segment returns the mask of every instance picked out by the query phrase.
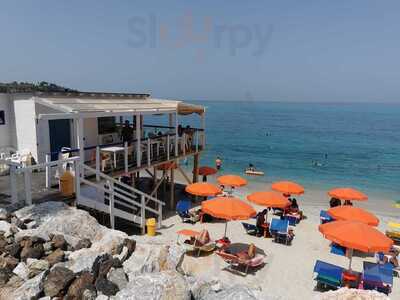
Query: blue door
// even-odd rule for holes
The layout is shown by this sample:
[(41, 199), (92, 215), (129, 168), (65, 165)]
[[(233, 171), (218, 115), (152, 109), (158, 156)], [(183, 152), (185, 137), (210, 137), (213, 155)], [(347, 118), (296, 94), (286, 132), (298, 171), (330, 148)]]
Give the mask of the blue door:
[(58, 160), (58, 153), (62, 147), (71, 147), (71, 132), (70, 128), (71, 128), (69, 119), (62, 119), (58, 120), (50, 120), (49, 123), (50, 142), (51, 160)]

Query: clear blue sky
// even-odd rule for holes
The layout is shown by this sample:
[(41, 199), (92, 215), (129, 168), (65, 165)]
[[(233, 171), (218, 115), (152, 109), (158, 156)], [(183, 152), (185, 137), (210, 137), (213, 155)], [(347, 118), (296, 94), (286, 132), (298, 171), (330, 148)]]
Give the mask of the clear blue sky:
[[(0, 15), (1, 54), (0, 59), (0, 81), (31, 81), (46, 80), (83, 90), (150, 92), (155, 96), (181, 99), (208, 100), (329, 101), (397, 101), (400, 96), (400, 1), (359, 0), (271, 1), (172, 1), (117, 1), (95, 0), (86, 1), (14, 0), (2, 0)], [(191, 18), (193, 26), (188, 26)]]

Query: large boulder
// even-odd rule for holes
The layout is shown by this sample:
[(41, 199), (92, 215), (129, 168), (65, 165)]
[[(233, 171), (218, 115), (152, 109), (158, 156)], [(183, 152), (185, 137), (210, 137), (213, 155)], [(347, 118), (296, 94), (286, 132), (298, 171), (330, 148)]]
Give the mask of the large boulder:
[(6, 221), (0, 221), (0, 231), (2, 231), (4, 232), (4, 236), (7, 237), (13, 235), (19, 231), (19, 229), (13, 224), (11, 224)]
[(43, 289), (43, 280), (46, 274), (46, 272), (42, 272), (42, 273), (26, 281), (12, 293), (12, 298), (8, 298), (11, 299), (18, 300), (37, 299), (40, 294), (42, 293)]
[(125, 288), (128, 282), (127, 276), (122, 268), (112, 268), (107, 275), (107, 279), (112, 282), (118, 286), (119, 290), (121, 290)]
[(184, 250), (178, 246), (174, 245), (168, 245), (156, 243), (157, 244), (146, 243), (148, 244), (138, 244), (136, 247), (135, 252), (123, 263), (123, 267), (130, 280), (137, 276), (145, 273), (158, 272), (166, 270), (175, 270), (180, 262), (182, 257), (184, 253)]
[(161, 272), (145, 274), (137, 276), (130, 280), (125, 288), (117, 293), (113, 299), (116, 300), (150, 300), (154, 299), (165, 300), (169, 299), (184, 300), (191, 300), (191, 295), (189, 287), (186, 282), (185, 278), (176, 271), (164, 271)]
[(255, 300), (259, 299), (256, 294), (255, 291), (248, 287), (243, 285), (236, 285), (227, 287), (222, 285), (218, 282), (216, 285), (211, 282), (206, 282), (201, 284), (195, 288), (192, 288), (192, 294), (194, 299), (199, 300), (211, 300), (215, 299), (224, 300), (238, 299), (243, 300)]
[(60, 294), (62, 294), (63, 290), (65, 290), (74, 279), (75, 278), (74, 273), (70, 270), (66, 268), (62, 267), (54, 267), (50, 272), (46, 279), (45, 279), (43, 287), (46, 296), (54, 297)]
[(89, 272), (82, 272), (72, 283), (69, 288), (67, 294), (66, 299), (82, 299), (83, 295), (86, 290), (95, 291), (94, 282), (94, 276)]
[(14, 268), (13, 273), (18, 276), (24, 280), (27, 280), (29, 277), (29, 270), (27, 266), (24, 262), (21, 262)]
[(17, 266), (19, 262), (18, 259), (12, 256), (2, 256), (4, 255), (0, 256), (0, 268), (5, 268), (11, 270), (12, 270)]
[(96, 219), (90, 216), (88, 212), (68, 206), (60, 202), (45, 202), (40, 204), (25, 207), (15, 212), (16, 216), (22, 220), (29, 219), (36, 222), (37, 227), (33, 229), (22, 230), (16, 234), (17, 239), (25, 235), (37, 235), (47, 240), (54, 235), (61, 234), (69, 245), (70, 244), (74, 249), (83, 238), (92, 241), (92, 250), (102, 252), (109, 252), (119, 244), (128, 236), (124, 233), (119, 231), (109, 229), (99, 224)]
[(52, 266), (58, 263), (63, 261), (64, 259), (64, 251), (60, 249), (57, 249), (45, 258), (48, 262), (50, 266)]
[(0, 286), (4, 286), (9, 280), (13, 275), (12, 271), (6, 268), (0, 268)]
[(50, 266), (48, 261), (44, 260), (32, 259), (27, 259), (28, 277), (30, 278), (34, 277), (42, 272), (43, 272), (49, 269)]

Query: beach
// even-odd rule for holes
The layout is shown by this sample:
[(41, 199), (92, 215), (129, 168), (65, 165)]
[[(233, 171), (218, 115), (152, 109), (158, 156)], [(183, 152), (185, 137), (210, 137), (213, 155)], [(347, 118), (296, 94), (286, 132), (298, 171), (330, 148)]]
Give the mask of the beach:
[[(294, 229), (295, 237), (290, 246), (274, 243), (271, 238), (254, 237), (245, 233), (240, 221), (229, 221), (227, 235), (233, 243), (254, 244), (266, 255), (265, 266), (253, 273), (243, 276), (224, 270), (226, 266), (222, 259), (215, 254), (197, 257), (185, 255), (182, 265), (184, 272), (209, 279), (216, 278), (230, 285), (243, 284), (259, 289), (261, 296), (267, 296), (273, 299), (311, 299), (322, 292), (314, 291), (316, 284), (314, 277), (313, 270), (316, 260), (320, 260), (347, 268), (349, 262), (347, 258), (330, 253), (330, 241), (326, 240), (318, 230), (320, 209), (329, 209), (329, 198), (325, 191), (317, 190), (309, 190), (305, 186), (305, 194), (297, 198), (300, 207), (307, 219), (301, 221)], [(177, 236), (176, 231), (183, 229), (191, 229), (196, 230), (207, 229), (210, 233), (212, 239), (218, 239), (223, 236), (225, 227), (224, 223), (197, 223), (193, 225), (182, 222), (179, 216), (173, 216), (163, 221), (163, 227), (160, 231), (160, 238), (176, 242)], [(380, 221), (379, 230), (384, 231), (389, 220), (400, 221), (398, 212), (393, 206), (393, 201), (383, 199), (371, 199), (365, 202), (354, 202), (354, 206), (365, 208), (377, 215)], [(235, 191), (234, 195), (245, 201), (245, 196), (255, 191), (260, 191), (260, 185), (250, 181), (248, 185)], [(376, 262), (374, 257), (361, 257), (357, 255), (353, 259), (352, 268), (356, 271), (362, 271), (362, 261)], [(400, 279), (395, 277), (392, 293), (388, 296), (392, 299), (400, 299)], [(258, 212), (264, 208), (251, 203)], [(268, 219), (274, 217), (269, 212)], [(268, 190), (268, 186), (264, 185), (264, 190)], [(254, 224), (255, 220), (247, 221)], [(210, 182), (216, 179), (210, 178)]]

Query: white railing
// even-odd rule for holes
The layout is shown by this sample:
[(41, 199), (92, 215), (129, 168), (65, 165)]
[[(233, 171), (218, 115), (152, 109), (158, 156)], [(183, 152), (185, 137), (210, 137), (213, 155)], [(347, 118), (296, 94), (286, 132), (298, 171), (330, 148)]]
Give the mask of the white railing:
[[(96, 174), (96, 178), (100, 178), (98, 182), (93, 182), (82, 177), (79, 176), (80, 184), (85, 184), (94, 188), (99, 191), (103, 192), (108, 195), (110, 220), (111, 227), (114, 228), (114, 218), (119, 215), (114, 214), (115, 208), (114, 204), (118, 204), (134, 210), (140, 210), (140, 225), (143, 231), (145, 227), (146, 217), (146, 211), (150, 212), (156, 215), (158, 222), (158, 226), (161, 227), (162, 219), (162, 207), (166, 204), (160, 200), (115, 179), (84, 164), (81, 164), (82, 168), (88, 172)], [(149, 206), (149, 203), (154, 204), (158, 208), (156, 209)], [(77, 199), (78, 203), (79, 199)]]

